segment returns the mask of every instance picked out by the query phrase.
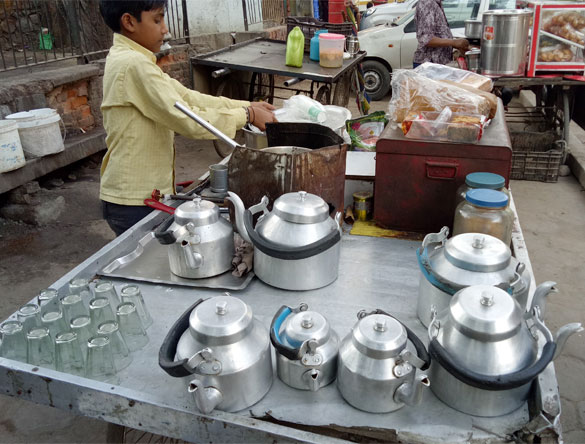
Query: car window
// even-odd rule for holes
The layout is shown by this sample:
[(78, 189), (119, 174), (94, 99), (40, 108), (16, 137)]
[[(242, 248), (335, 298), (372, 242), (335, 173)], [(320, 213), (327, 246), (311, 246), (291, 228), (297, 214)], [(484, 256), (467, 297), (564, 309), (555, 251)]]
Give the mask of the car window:
[(404, 15), (393, 22), (392, 23), (393, 26), (400, 26), (407, 22), (412, 18), (414, 17), (415, 11), (414, 9)]
[(413, 16), (411, 21), (404, 27), (404, 33), (407, 33), (416, 32), (416, 21)]
[(516, 0), (490, 0), (489, 5), (489, 10), (502, 9), (515, 9), (516, 7)]
[[(476, 19), (478, 15), (480, 4), (480, 0), (455, 0), (445, 1), (442, 2), (447, 20), (449, 24), (450, 28), (462, 28), (465, 26), (464, 21), (470, 19)], [(503, 0), (490, 0), (493, 1), (505, 1)]]

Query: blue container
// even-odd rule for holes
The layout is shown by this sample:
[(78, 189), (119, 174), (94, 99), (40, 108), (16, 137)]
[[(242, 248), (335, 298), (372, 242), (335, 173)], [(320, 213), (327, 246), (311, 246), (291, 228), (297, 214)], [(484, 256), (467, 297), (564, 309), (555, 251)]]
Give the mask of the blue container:
[(319, 34), (328, 32), (328, 30), (317, 30), (312, 38), (311, 37), (310, 44), (310, 60), (319, 62)]
[(317, 19), (320, 19), (319, 2), (319, 0), (313, 0), (313, 17)]

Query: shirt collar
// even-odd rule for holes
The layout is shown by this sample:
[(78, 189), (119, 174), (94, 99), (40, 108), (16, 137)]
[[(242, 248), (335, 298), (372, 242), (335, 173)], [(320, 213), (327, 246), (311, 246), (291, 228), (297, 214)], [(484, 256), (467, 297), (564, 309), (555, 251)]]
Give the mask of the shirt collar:
[(147, 49), (141, 45), (130, 39), (118, 33), (114, 33), (114, 46), (118, 46), (128, 48), (136, 51), (144, 55), (150, 59), (154, 63), (156, 63), (156, 57), (153, 52)]

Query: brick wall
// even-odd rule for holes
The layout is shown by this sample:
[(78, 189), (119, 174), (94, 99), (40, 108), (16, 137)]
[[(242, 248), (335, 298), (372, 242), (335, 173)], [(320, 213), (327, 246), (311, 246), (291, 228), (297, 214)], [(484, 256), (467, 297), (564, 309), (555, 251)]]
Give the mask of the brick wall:
[(68, 131), (78, 132), (76, 131), (86, 132), (94, 128), (96, 122), (90, 106), (89, 83), (91, 83), (87, 78), (73, 83), (66, 84), (57, 87), (51, 91), (46, 95), (48, 107), (55, 109), (59, 112)]

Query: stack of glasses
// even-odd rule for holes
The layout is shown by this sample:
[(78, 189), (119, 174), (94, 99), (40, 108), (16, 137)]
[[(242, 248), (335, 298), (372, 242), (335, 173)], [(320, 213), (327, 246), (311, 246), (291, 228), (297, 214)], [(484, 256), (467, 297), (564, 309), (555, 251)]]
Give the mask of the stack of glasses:
[(108, 281), (98, 281), (92, 289), (87, 279), (75, 278), (69, 282), (69, 294), (60, 297), (56, 289), (42, 290), (38, 296), (38, 304), (32, 303), (24, 305), (17, 311), (17, 320), (9, 320), (0, 325), (0, 356), (47, 368), (111, 383), (119, 383), (117, 373), (131, 364), (131, 353), (144, 347), (149, 341), (146, 330), (153, 322), (138, 286), (133, 284), (122, 286), (119, 297), (113, 284)]

